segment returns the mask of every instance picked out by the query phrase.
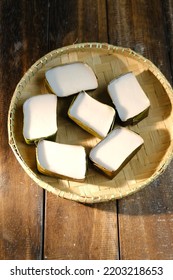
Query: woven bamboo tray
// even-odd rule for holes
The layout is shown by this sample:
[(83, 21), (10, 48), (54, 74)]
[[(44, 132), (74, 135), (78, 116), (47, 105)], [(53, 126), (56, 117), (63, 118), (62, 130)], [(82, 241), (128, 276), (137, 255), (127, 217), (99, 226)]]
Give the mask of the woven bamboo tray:
[[(144, 187), (158, 177), (160, 173), (164, 171), (172, 158), (173, 144), (173, 112), (172, 108), (173, 100), (173, 92), (168, 82), (159, 70), (148, 60), (131, 50), (106, 44), (94, 43), (84, 43), (61, 48), (53, 51), (49, 53), (37, 61), (25, 74), (18, 84), (12, 98), (9, 110), (8, 123), (9, 143), (18, 161), (31, 178), (41, 187), (61, 197), (85, 203), (92, 203), (112, 200), (121, 198), (136, 192)], [(86, 179), (84, 183), (78, 183), (46, 176), (39, 174), (36, 167), (35, 152), (35, 146), (30, 146), (25, 143), (22, 133), (23, 125), (23, 118), (22, 107), (25, 100), (32, 96), (47, 92), (44, 81), (44, 75), (45, 71), (52, 67), (66, 63), (74, 62), (75, 61), (84, 61), (92, 67), (98, 78), (99, 85), (98, 89), (89, 93), (95, 98), (110, 105), (111, 102), (106, 89), (109, 81), (123, 73), (131, 71), (135, 74), (140, 84), (150, 99), (151, 105), (149, 116), (136, 125), (128, 128), (139, 133), (144, 139), (144, 146), (120, 172), (114, 179), (110, 180), (103, 175), (99, 173), (89, 164)], [(73, 97), (64, 98), (58, 99), (58, 132), (56, 141), (61, 143), (82, 144), (85, 148), (88, 153), (92, 147), (97, 144), (99, 140), (83, 130), (67, 118), (67, 112)]]

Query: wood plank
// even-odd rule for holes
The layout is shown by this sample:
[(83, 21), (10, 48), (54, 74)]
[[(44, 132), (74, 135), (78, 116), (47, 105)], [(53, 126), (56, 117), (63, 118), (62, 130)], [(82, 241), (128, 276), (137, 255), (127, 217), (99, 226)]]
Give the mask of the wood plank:
[[(173, 228), (172, 223), (173, 217), (172, 200), (173, 196), (172, 181), (173, 180), (172, 171), (173, 163), (171, 163), (165, 173), (158, 178), (158, 179), (143, 190), (127, 198), (122, 199), (118, 203), (118, 213), (120, 244), (120, 259), (172, 259), (173, 255)], [(166, 30), (163, 21), (164, 16), (161, 3), (163, 1), (116, 1), (108, 0), (108, 12), (109, 36), (110, 42), (116, 44), (131, 48), (153, 61), (161, 70), (166, 77), (171, 81), (171, 70), (167, 45), (166, 34)]]
[(86, 42), (107, 42), (107, 28), (106, 5), (106, 0), (98, 0), (94, 1), (90, 0), (86, 2), (87, 1), (81, 0), (76, 1), (60, 0), (57, 1), (53, 0), (50, 3), (50, 8), (49, 31), (49, 48), (50, 50), (75, 43)]
[(165, 26), (165, 30), (167, 42), (168, 47), (167, 49), (170, 59), (171, 63), (172, 79), (172, 85), (173, 83), (173, 66), (172, 68), (173, 62), (173, 35), (172, 37), (173, 31), (173, 4), (172, 0), (168, 0), (166, 1), (162, 1), (163, 8), (164, 14)]
[(173, 197), (173, 193), (172, 189), (173, 177), (172, 171), (173, 165), (173, 161), (164, 173), (154, 182), (148, 187), (132, 196), (122, 200), (119, 204), (119, 217), (120, 239), (120, 259), (156, 259), (173, 260), (173, 204), (172, 205)]
[(0, 106), (1, 118), (0, 143), (1, 144), (0, 171), (0, 259), (40, 259), (42, 255), (42, 229), (43, 199), (43, 190), (36, 185), (23, 170), (15, 158), (8, 144), (7, 125), (7, 117), (10, 101), (16, 85), (22, 77), (24, 73), (34, 61), (47, 52), (47, 25), (46, 21), (47, 15), (47, 1), (0, 1), (0, 8), (1, 27), (0, 40), (0, 44), (1, 48), (0, 53)]
[[(170, 82), (171, 80), (171, 76), (170, 65), (168, 62), (169, 58), (167, 50), (167, 43), (165, 35), (165, 29), (163, 25), (163, 21), (164, 15), (162, 9), (162, 1), (158, 0), (146, 1), (141, 1), (133, 0), (135, 1), (121, 0), (115, 1), (111, 0), (107, 0), (108, 14), (108, 26), (109, 42), (115, 45), (123, 46), (124, 47), (128, 47), (139, 53), (145, 57), (150, 59), (163, 73)], [(167, 67), (164, 66), (167, 64)]]
[[(116, 202), (112, 202), (89, 206), (61, 198), (56, 197), (48, 192), (46, 196), (45, 233), (45, 246), (44, 255), (45, 259), (118, 259), (117, 217), (116, 212)], [(106, 9), (106, 5), (105, 1), (87, 1), (82, 0), (76, 1), (64, 1), (51, 1), (50, 6), (50, 41), (49, 45), (51, 49), (71, 44), (75, 42), (98, 41), (107, 41)]]
[(47, 193), (46, 206), (45, 251), (45, 259), (82, 259), (86, 260), (99, 259), (117, 259), (117, 255), (118, 247), (117, 249), (116, 207), (116, 203), (105, 203), (89, 206), (70, 201), (60, 198), (55, 197), (53, 194)]

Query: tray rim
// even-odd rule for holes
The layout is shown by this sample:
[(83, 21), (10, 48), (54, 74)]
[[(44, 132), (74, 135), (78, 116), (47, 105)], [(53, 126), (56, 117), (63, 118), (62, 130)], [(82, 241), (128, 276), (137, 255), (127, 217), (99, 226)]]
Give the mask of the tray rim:
[(74, 194), (56, 189), (52, 186), (39, 178), (29, 167), (22, 157), (18, 149), (15, 139), (13, 128), (13, 114), (16, 108), (16, 102), (20, 97), (22, 89), (26, 86), (30, 79), (30, 76), (32, 76), (39, 70), (49, 61), (53, 59), (54, 55), (57, 55), (65, 53), (69, 51), (80, 49), (85, 51), (85, 49), (104, 49), (110, 54), (116, 53), (125, 54), (136, 59), (136, 60), (145, 64), (146, 63), (149, 71), (153, 74), (162, 85), (169, 97), (172, 105), (173, 105), (173, 90), (170, 84), (161, 71), (148, 59), (132, 50), (133, 49), (113, 45), (106, 43), (89, 42), (87, 43), (80, 43), (67, 46), (53, 50), (49, 52), (36, 61), (26, 72), (20, 80), (16, 86), (15, 90), (12, 96), (9, 108), (8, 115), (8, 141), (11, 148), (16, 158), (22, 167), (34, 182), (44, 189), (60, 197), (68, 199), (75, 201), (89, 204), (119, 199), (133, 194), (142, 189), (148, 185), (156, 179), (165, 171), (167, 167), (170, 163), (173, 157), (173, 150), (168, 152), (167, 158), (160, 168), (160, 169), (147, 179), (136, 189), (131, 191), (124, 195), (120, 195), (118, 196), (112, 195), (100, 197), (101, 196), (93, 197), (81, 196), (77, 194)]

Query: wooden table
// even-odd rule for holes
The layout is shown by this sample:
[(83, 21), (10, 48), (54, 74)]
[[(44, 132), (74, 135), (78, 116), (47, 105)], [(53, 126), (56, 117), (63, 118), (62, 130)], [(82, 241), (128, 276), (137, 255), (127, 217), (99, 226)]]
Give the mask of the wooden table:
[(24, 171), (15, 158), (8, 144), (7, 127), (7, 115), (11, 98), (17, 83), (26, 71), (35, 61), (48, 52), (54, 49), (77, 42), (107, 42), (118, 46), (129, 47), (152, 61), (163, 73), (172, 84), (173, 67), (173, 0), (131, 0), (57, 0), (22, 0), (12, 1), (0, 0), (0, 6), (0, 142), (1, 147), (0, 157), (0, 259), (102, 259), (173, 259), (173, 161), (168, 167), (164, 173), (155, 181), (147, 187), (135, 194), (117, 201), (97, 204), (88, 206), (72, 201), (57, 197), (37, 186)]

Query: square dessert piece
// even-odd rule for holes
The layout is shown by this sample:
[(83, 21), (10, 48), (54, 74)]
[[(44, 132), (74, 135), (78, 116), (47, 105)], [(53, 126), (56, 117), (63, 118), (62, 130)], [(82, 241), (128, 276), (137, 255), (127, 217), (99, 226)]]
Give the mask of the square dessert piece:
[(50, 176), (55, 176), (63, 179), (67, 179), (75, 181), (82, 181), (85, 179), (86, 169), (86, 155), (84, 147), (76, 145), (62, 144), (45, 140), (39, 141), (36, 150), (37, 169), (43, 174)]
[(106, 104), (104, 104), (98, 101), (90, 96), (85, 92), (82, 92), (78, 94), (78, 95), (72, 103), (68, 111), (68, 113), (69, 117), (81, 127), (85, 130), (93, 135), (102, 139), (106, 136), (111, 128), (112, 124), (114, 123), (115, 111), (112, 107)]
[(24, 120), (23, 121), (23, 135), (27, 144), (30, 144), (42, 138), (47, 138), (52, 137), (56, 134), (57, 130), (57, 98), (55, 95), (51, 94), (41, 94), (43, 95), (39, 95), (31, 97), (24, 102), (23, 107)]
[(49, 89), (59, 97), (64, 97), (75, 94), (83, 90), (92, 90), (98, 87), (98, 82), (96, 77), (95, 74), (90, 66), (84, 63), (80, 62), (74, 62), (74, 63), (62, 65), (53, 68), (49, 70), (45, 73), (46, 78), (46, 82)]
[(111, 81), (108, 86), (108, 91), (111, 98), (114, 104), (121, 122), (121, 125), (130, 125), (135, 124), (137, 123), (148, 115), (149, 108), (150, 106), (150, 102), (148, 98), (141, 87), (137, 79), (133, 73), (129, 71), (129, 73), (121, 75), (121, 76)]
[(139, 135), (132, 131), (126, 128), (122, 127), (117, 127), (107, 135), (108, 136), (98, 143), (95, 147), (91, 149), (89, 156), (90, 159), (94, 165), (98, 169), (107, 175), (111, 178), (113, 178), (127, 163), (136, 153), (141, 147), (144, 142), (142, 138)]

